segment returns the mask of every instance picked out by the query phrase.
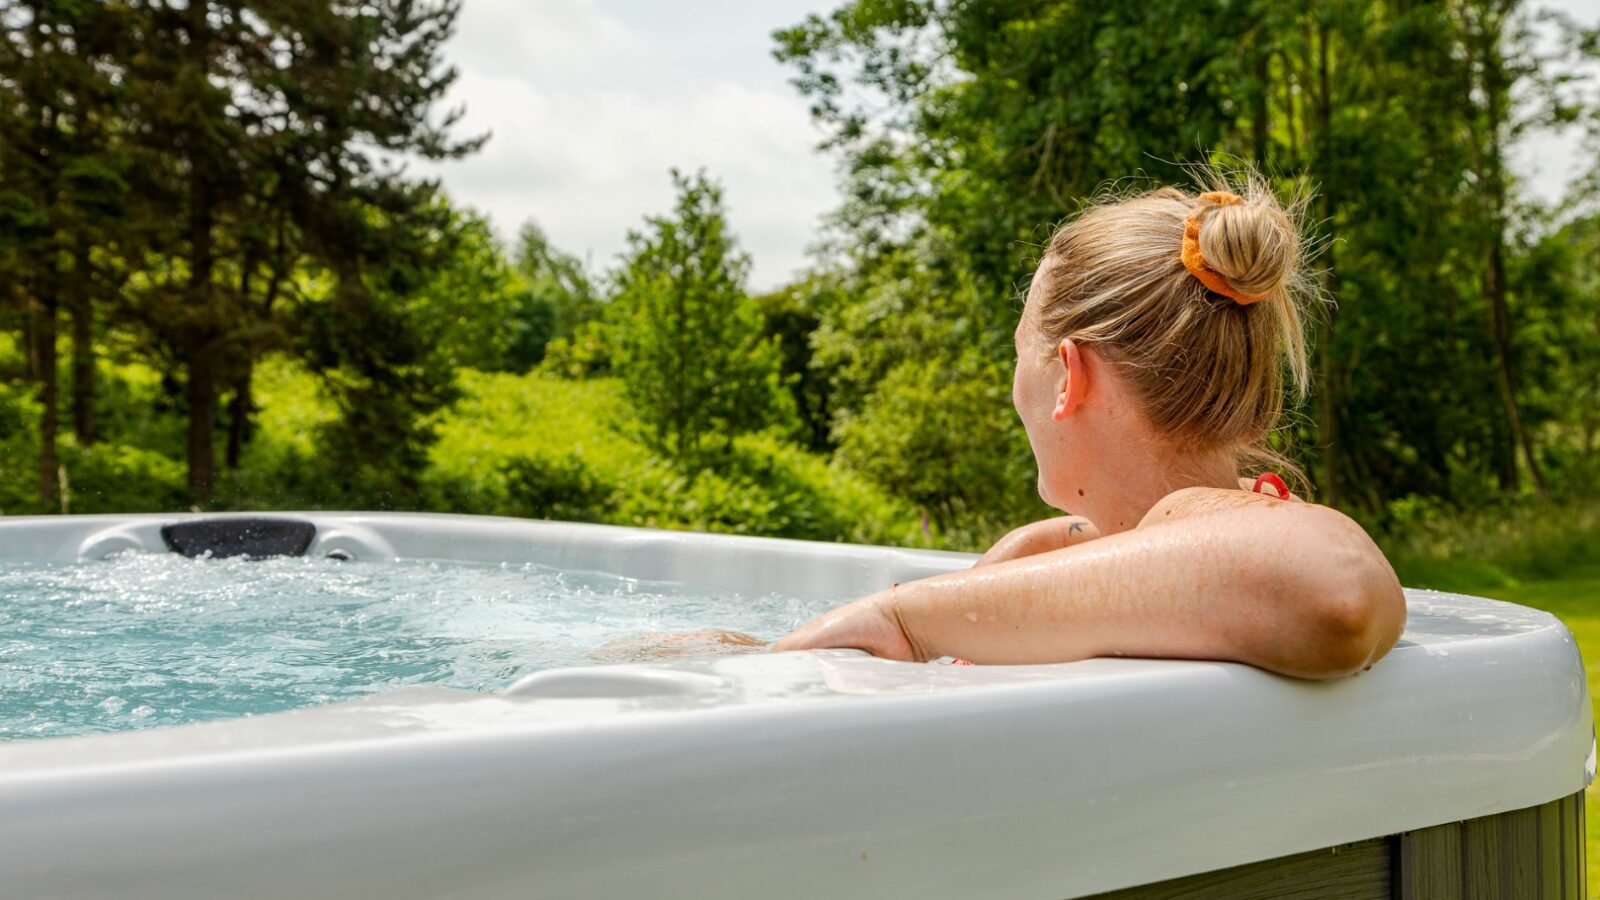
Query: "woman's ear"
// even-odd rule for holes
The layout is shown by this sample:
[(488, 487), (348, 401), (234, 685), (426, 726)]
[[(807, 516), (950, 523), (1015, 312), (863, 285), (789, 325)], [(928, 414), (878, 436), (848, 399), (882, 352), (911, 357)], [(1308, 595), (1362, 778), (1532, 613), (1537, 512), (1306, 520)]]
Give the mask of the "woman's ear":
[(1058, 346), (1058, 356), (1062, 367), (1057, 389), (1056, 401), (1052, 415), (1053, 421), (1060, 421), (1075, 412), (1082, 404), (1089, 388), (1089, 374), (1084, 355), (1070, 338), (1063, 338)]

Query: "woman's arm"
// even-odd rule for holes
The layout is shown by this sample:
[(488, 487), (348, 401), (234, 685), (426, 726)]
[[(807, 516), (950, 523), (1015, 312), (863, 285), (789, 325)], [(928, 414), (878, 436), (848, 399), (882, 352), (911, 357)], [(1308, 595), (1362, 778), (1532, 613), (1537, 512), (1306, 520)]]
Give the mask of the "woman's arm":
[(1063, 515), (1027, 524), (1013, 530), (997, 541), (974, 564), (975, 568), (1075, 545), (1098, 538), (1101, 534), (1090, 521), (1082, 516)]
[(773, 650), (852, 646), (890, 659), (927, 660), (950, 654), (981, 663), (1061, 662), (1099, 656), (1123, 656), (1233, 660), (1301, 678), (1329, 678), (1361, 671), (1388, 652), (1404, 629), (1405, 603), (1398, 580), (1379, 550), (1354, 522), (1327, 507), (1280, 501), (1238, 491), (1180, 491), (1152, 509), (1141, 527), (1084, 544), (903, 584), (827, 613), (775, 644)]

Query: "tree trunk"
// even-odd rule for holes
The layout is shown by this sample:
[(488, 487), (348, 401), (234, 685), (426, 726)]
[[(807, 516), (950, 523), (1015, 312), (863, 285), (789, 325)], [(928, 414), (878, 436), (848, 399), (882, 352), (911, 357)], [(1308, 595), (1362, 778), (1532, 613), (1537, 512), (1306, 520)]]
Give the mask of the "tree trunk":
[[(1506, 193), (1501, 136), (1504, 120), (1503, 104), (1509, 92), (1499, 49), (1500, 36), (1505, 20), (1502, 16), (1482, 32), (1482, 66), (1488, 145), (1482, 161), (1487, 170), (1485, 179), (1490, 209), (1490, 229), (1486, 251), (1484, 289), (1491, 311), (1491, 336), (1496, 355), (1501, 394), (1513, 439), (1521, 450), (1536, 491), (1542, 497), (1547, 495), (1546, 487), (1519, 408), (1517, 382), (1514, 366), (1513, 330), (1507, 296), (1504, 258)], [(1515, 490), (1519, 480), (1513, 451), (1510, 460), (1510, 489)]]
[[(176, 336), (177, 349), (187, 371), (186, 393), (188, 409), (186, 452), (190, 493), (197, 503), (209, 500), (216, 485), (215, 428), (220, 337), (227, 323), (218, 321), (213, 285), (215, 256), (212, 231), (216, 216), (215, 170), (221, 152), (202, 123), (189, 122), (185, 139), (188, 150), (187, 240), (189, 253), (189, 280), (185, 294), (187, 323)], [(191, 39), (185, 56), (197, 65), (201, 75), (209, 74), (211, 34), (208, 18), (208, 5), (190, 3), (184, 13)]]
[(214, 491), (216, 480), (216, 468), (214, 438), (217, 391), (215, 377), (215, 345), (210, 341), (202, 337), (191, 340), (185, 350), (188, 373), (187, 394), (189, 413), (187, 449), (188, 465), (188, 485), (195, 498), (201, 501), (208, 500)]
[[(243, 372), (233, 379), (228, 411), (228, 433), (224, 456), (224, 466), (229, 472), (238, 468), (243, 446), (247, 438), (248, 420), (250, 413), (250, 393), (251, 371), (255, 350), (247, 341), (243, 347)], [(257, 263), (253, 249), (247, 249), (242, 261), (238, 292), (238, 308), (247, 310), (252, 307), (252, 279)]]
[[(41, 500), (47, 509), (54, 511), (59, 503), (59, 462), (57, 448), (58, 416), (58, 366), (56, 345), (58, 313), (54, 282), (47, 280), (41, 284), (37, 319), (34, 324), (34, 349), (41, 407), (39, 468), (38, 473)], [(45, 271), (51, 271), (47, 263)]]
[[(1267, 166), (1269, 128), (1268, 127), (1269, 63), (1270, 55), (1268, 49), (1258, 44), (1264, 39), (1258, 36), (1257, 45), (1254, 49), (1254, 92), (1252, 96), (1253, 109), (1252, 120), (1252, 140), (1256, 165), (1263, 168)], [(1262, 28), (1260, 34), (1265, 35), (1266, 29)]]
[(250, 419), (253, 409), (252, 385), (253, 377), (253, 362), (247, 358), (243, 372), (235, 382), (229, 408), (229, 428), (228, 439), (225, 455), (225, 465), (228, 470), (235, 470), (239, 467), (243, 447), (251, 438), (251, 424)]
[(36, 380), (39, 372), (37, 339), (36, 339), (38, 311), (24, 294), (22, 301), (25, 314), (22, 317), (22, 346), (24, 350), (24, 377), (30, 381)]
[[(210, 498), (216, 483), (216, 466), (214, 442), (216, 391), (216, 361), (217, 345), (210, 328), (203, 325), (195, 325), (186, 330), (182, 350), (187, 369), (188, 430), (187, 438), (188, 485), (196, 501), (204, 501)], [(189, 296), (191, 314), (203, 319), (211, 315), (213, 252), (211, 232), (212, 213), (206, 180), (196, 167), (191, 183), (190, 246), (191, 250)]]
[(684, 277), (674, 279), (676, 314), (674, 326), (674, 358), (676, 370), (673, 432), (675, 436), (677, 461), (680, 467), (685, 466), (689, 456), (686, 446), (690, 439), (687, 413), (689, 401), (686, 394), (687, 360), (687, 316)]
[[(1337, 315), (1337, 306), (1323, 308), (1315, 362), (1315, 386), (1318, 397), (1317, 418), (1321, 457), (1320, 500), (1327, 505), (1336, 507), (1342, 498), (1343, 449), (1338, 424), (1338, 383), (1333, 345)], [(1331, 138), (1331, 87), (1329, 55), (1329, 28), (1324, 24), (1319, 31), (1317, 128), (1319, 132), (1318, 174), (1322, 184), (1322, 218), (1327, 227), (1333, 228), (1338, 205), (1334, 193), (1337, 180), (1331, 172), (1334, 165)], [(1336, 299), (1339, 285), (1334, 243), (1328, 245), (1322, 284), (1328, 298)]]
[(1282, 86), (1284, 117), (1287, 136), (1287, 158), (1284, 164), (1290, 168), (1298, 168), (1301, 164), (1301, 143), (1299, 137), (1300, 113), (1297, 108), (1296, 99), (1289, 76), (1293, 65), (1287, 52), (1280, 55), (1283, 65), (1283, 76), (1279, 80)]
[[(1517, 400), (1518, 388), (1513, 362), (1513, 330), (1506, 293), (1503, 248), (1503, 228), (1497, 227), (1491, 237), (1485, 275), (1485, 291), (1491, 304), (1491, 331), (1497, 359), (1500, 391), (1515, 442), (1522, 452), (1530, 477), (1538, 494), (1542, 497), (1547, 496), (1547, 490)], [(1515, 454), (1511, 454), (1511, 489), (1515, 489), (1519, 479), (1515, 470)]]
[(96, 441), (94, 423), (95, 369), (93, 341), (94, 313), (88, 270), (88, 248), (80, 245), (75, 259), (74, 288), (71, 300), (72, 352), (72, 395), (71, 399), (73, 428), (80, 444), (87, 447)]

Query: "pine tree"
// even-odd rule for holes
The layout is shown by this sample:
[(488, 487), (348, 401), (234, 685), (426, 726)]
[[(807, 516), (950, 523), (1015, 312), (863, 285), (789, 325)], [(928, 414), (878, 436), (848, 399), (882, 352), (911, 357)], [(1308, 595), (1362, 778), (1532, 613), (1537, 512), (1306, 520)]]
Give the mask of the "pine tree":
[(96, 244), (115, 243), (128, 229), (124, 207), (128, 162), (108, 136), (115, 127), (117, 86), (111, 62), (122, 49), (117, 38), (122, 11), (113, 5), (37, 1), (8, 8), (7, 30), (0, 46), (0, 237), (9, 248), (0, 263), (14, 289), (7, 300), (22, 313), (31, 373), (38, 382), (41, 413), (37, 480), (44, 509), (54, 509), (58, 499), (59, 363), (57, 349), (61, 312), (70, 312), (73, 324), (73, 420), (79, 439), (92, 442), (93, 338), (94, 299), (100, 288), (91, 252)]
[[(217, 483), (215, 436), (219, 395), (233, 390), (228, 460), (235, 463), (248, 429), (250, 372), (256, 355), (299, 334), (298, 345), (328, 380), (344, 415), (332, 436), (333, 458), (361, 471), (378, 464), (392, 472), (410, 473), (429, 437), (423, 419), (451, 398), (449, 374), (428, 363), (429, 343), (411, 332), (403, 302), (423, 281), (440, 222), (436, 183), (410, 179), (393, 159), (410, 155), (441, 158), (472, 152), (483, 139), (454, 142), (448, 136), (461, 111), (430, 121), (432, 109), (455, 78), (439, 57), (459, 10), (459, 1), (379, 0), (357, 6), (258, 0), (251, 3), (194, 2), (175, 10), (158, 1), (130, 4), (129, 41), (140, 49), (125, 59), (130, 141), (140, 153), (153, 220), (170, 223), (150, 237), (151, 251), (165, 260), (168, 277), (149, 279), (134, 295), (138, 323), (186, 373), (188, 484), (198, 500), (208, 497)], [(318, 296), (285, 290), (285, 280), (298, 267), (322, 267), (333, 287)]]
[(797, 426), (793, 400), (781, 381), (781, 362), (778, 344), (765, 336), (759, 310), (743, 288), (749, 262), (728, 232), (720, 188), (702, 172), (691, 178), (671, 172), (679, 196), (672, 216), (648, 217), (646, 231), (629, 233), (629, 251), (616, 278), (618, 293), (608, 310), (616, 327), (616, 368), (621, 374), (647, 439), (687, 471), (709, 463), (733, 434), (775, 427), (792, 434)]

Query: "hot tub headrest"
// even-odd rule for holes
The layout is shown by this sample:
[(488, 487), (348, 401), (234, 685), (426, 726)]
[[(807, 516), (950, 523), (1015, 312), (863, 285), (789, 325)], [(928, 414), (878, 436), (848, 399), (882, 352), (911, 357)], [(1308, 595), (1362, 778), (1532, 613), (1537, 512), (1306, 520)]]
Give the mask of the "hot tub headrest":
[(251, 559), (259, 559), (275, 556), (303, 556), (316, 534), (316, 527), (308, 521), (282, 518), (252, 517), (220, 517), (168, 524), (161, 527), (160, 534), (168, 549), (189, 557), (196, 557), (208, 554), (215, 558), (245, 556)]

